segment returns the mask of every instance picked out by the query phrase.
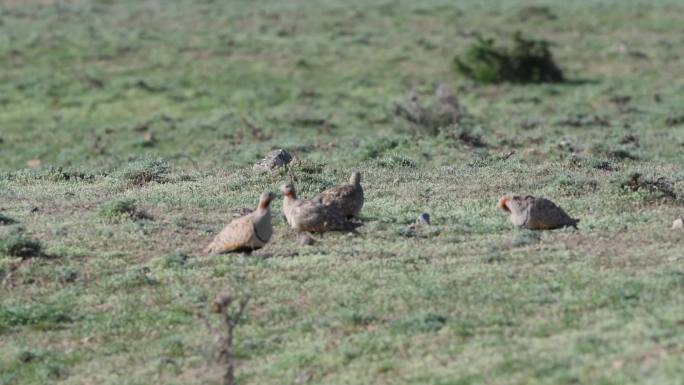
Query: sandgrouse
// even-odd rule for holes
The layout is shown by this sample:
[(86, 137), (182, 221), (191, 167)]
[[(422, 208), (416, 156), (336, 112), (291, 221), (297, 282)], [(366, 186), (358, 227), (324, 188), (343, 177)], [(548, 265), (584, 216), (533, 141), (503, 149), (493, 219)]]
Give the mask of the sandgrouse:
[(350, 218), (358, 216), (364, 204), (364, 193), (361, 184), (361, 174), (358, 172), (352, 172), (348, 185), (346, 184), (330, 188), (317, 195), (314, 199), (319, 200), (323, 205), (335, 207), (344, 217)]
[(577, 227), (578, 220), (572, 218), (553, 202), (544, 198), (536, 198), (532, 196), (521, 196), (509, 194), (500, 198), (498, 205), (500, 209), (511, 213), (511, 222), (518, 227), (535, 230), (556, 229), (564, 227)]
[(340, 230), (350, 230), (354, 228), (355, 224), (348, 221), (339, 211), (336, 207), (325, 205), (318, 199), (298, 199), (293, 184), (282, 185), (281, 190), (284, 196), (283, 205), (283, 212), (289, 225), (294, 229), (305, 232), (320, 232)]
[(262, 247), (269, 241), (272, 235), (273, 231), (271, 220), (270, 204), (276, 195), (271, 192), (264, 192), (261, 196), (256, 210), (248, 214), (238, 218), (229, 223), (213, 240), (204, 251), (205, 253), (218, 254), (232, 252), (249, 252)]

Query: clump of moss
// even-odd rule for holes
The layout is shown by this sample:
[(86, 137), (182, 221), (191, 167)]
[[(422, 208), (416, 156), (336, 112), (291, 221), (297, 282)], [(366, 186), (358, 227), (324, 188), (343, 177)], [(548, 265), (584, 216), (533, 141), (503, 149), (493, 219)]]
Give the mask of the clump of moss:
[(40, 257), (44, 255), (42, 245), (39, 241), (29, 238), (22, 234), (10, 234), (0, 239), (0, 255), (3, 255), (25, 259), (36, 257)]
[(99, 216), (109, 221), (116, 222), (129, 219), (137, 220), (138, 219), (149, 219), (149, 215), (148, 215), (137, 207), (135, 199), (116, 199), (102, 205), (98, 211)]
[(476, 41), (468, 48), (464, 54), (454, 59), (455, 70), (462, 75), (481, 83), (551, 83), (564, 81), (564, 76), (562, 71), (556, 63), (551, 52), (547, 40), (526, 38), (518, 31), (513, 38), (513, 43), (511, 47), (498, 46), (494, 39), (477, 36)]

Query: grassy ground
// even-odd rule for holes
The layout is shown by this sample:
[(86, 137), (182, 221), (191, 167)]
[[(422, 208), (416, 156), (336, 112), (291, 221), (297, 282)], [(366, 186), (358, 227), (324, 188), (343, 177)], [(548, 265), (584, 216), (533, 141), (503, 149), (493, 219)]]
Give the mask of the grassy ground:
[[(216, 340), (199, 319), (217, 292), (252, 297), (236, 336), (239, 384), (325, 383), (428, 384), (510, 383), (681, 384), (684, 373), (684, 235), (668, 227), (684, 210), (684, 111), (683, 6), (674, 1), (638, 2), (596, 1), (544, 2), (548, 10), (531, 9), (516, 1), (378, 1), (136, 1), (0, 1), (0, 384), (82, 384), (219, 383), (220, 369), (211, 363)], [(285, 182), (286, 173), (254, 174), (250, 165), (271, 148), (283, 146), (299, 158), (292, 170), (305, 197), (347, 179), (352, 169), (363, 172), (366, 202), (359, 234), (324, 234), (313, 247), (301, 246), (278, 214), (274, 242), (252, 255), (205, 257), (200, 251), (239, 207), (253, 207), (259, 193)], [(569, 81), (564, 84), (479, 86), (453, 75), (452, 60), (478, 32), (504, 40), (516, 30), (548, 40)], [(551, 197), (580, 221), (580, 229), (537, 233), (512, 229), (506, 215), (495, 208), (498, 197), (510, 191)], [(434, 135), (393, 115), (393, 106), (413, 90), (427, 104), (440, 83), (451, 87), (471, 117)], [(406, 227), (423, 211), (430, 212), (434, 226), (410, 232)]]

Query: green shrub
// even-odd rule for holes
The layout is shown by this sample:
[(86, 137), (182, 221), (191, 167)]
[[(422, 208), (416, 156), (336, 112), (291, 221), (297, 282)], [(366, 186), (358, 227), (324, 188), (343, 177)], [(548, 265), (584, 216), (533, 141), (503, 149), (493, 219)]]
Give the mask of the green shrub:
[(41, 243), (39, 241), (31, 239), (21, 234), (10, 234), (0, 239), (0, 254), (9, 256), (22, 258), (24, 259), (43, 256), (42, 247)]
[(1, 213), (0, 214), (0, 225), (9, 225), (16, 224), (17, 222), (17, 221)]
[(170, 269), (173, 268), (180, 268), (185, 266), (188, 262), (189, 256), (182, 251), (178, 250), (179, 251), (159, 257), (159, 263), (162, 267)]
[(43, 330), (54, 329), (58, 324), (72, 321), (71, 312), (71, 307), (64, 304), (54, 304), (28, 303), (28, 304), (12, 306), (0, 305), (0, 332), (3, 332), (13, 327), (22, 326), (30, 326), (35, 329)]
[(497, 46), (494, 39), (478, 36), (476, 41), (470, 46), (462, 56), (457, 56), (454, 60), (455, 70), (462, 75), (481, 83), (501, 83), (505, 82), (518, 83), (529, 83), (562, 82), (564, 78), (562, 71), (555, 62), (549, 48), (549, 44), (546, 40), (528, 39), (524, 38), (518, 31), (514, 36), (512, 47)]
[(132, 162), (123, 170), (119, 174), (120, 177), (134, 185), (141, 186), (151, 182), (164, 183), (168, 181), (168, 174), (172, 168), (169, 163), (161, 159), (143, 159)]
[(101, 206), (98, 213), (99, 216), (109, 221), (116, 222), (131, 219), (135, 220), (138, 219), (149, 219), (148, 215), (137, 207), (135, 199), (128, 198), (126, 199), (116, 199), (106, 203)]

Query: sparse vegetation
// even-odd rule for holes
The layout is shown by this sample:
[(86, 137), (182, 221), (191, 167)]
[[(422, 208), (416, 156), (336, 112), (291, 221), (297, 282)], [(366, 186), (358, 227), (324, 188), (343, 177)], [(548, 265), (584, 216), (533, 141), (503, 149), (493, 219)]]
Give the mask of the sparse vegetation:
[[(18, 223), (0, 224), (0, 385), (67, 384), (220, 384), (227, 366), (207, 359), (222, 344), (197, 321), (215, 294), (248, 285), (252, 300), (241, 315), (232, 349), (236, 384), (301, 384), (680, 384), (684, 375), (682, 334), (684, 315), (684, 245), (681, 229), (671, 229), (672, 221), (684, 214), (682, 58), (678, 48), (684, 35), (684, 5), (674, 1), (547, 1), (529, 7), (520, 1), (367, 0), (157, 1), (0, 1), (0, 212)], [(255, 209), (256, 197), (293, 177), (305, 198), (347, 180), (352, 169), (361, 171), (366, 200), (357, 232), (316, 235), (314, 245), (302, 245), (281, 217), (282, 198), (273, 202), (274, 237), (268, 246), (250, 255), (204, 256), (201, 249), (243, 208)], [(467, 52), (476, 34), (496, 37), (493, 50), (511, 54), (508, 38), (516, 29), (535, 40), (545, 39), (567, 82), (479, 84), (454, 73), (453, 55)], [(507, 192), (549, 197), (582, 222), (578, 229), (537, 232), (515, 229), (496, 203)], [(272, 173), (256, 173), (251, 166), (276, 147), (289, 150), (294, 162)], [(437, 90), (447, 86), (464, 115), (443, 114)], [(395, 114), (394, 102), (408, 108), (412, 90), (421, 109)], [(431, 225), (415, 224), (422, 212), (430, 213)], [(6, 254), (8, 243), (21, 252)]]

